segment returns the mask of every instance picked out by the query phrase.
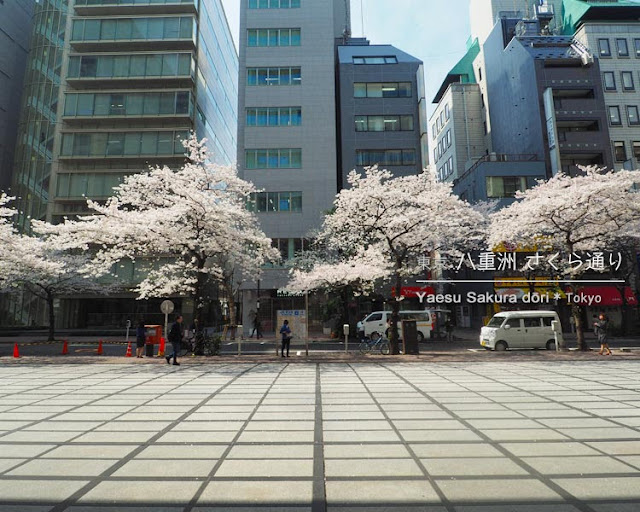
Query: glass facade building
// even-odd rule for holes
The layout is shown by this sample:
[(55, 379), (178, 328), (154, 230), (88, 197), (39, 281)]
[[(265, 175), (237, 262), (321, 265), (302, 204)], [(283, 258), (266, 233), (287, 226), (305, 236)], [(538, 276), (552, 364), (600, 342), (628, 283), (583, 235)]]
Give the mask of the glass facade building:
[[(106, 199), (125, 176), (158, 164), (176, 168), (184, 163), (184, 149), (181, 143), (193, 131), (201, 138), (207, 138), (213, 162), (233, 165), (236, 159), (238, 58), (221, 0), (43, 0), (36, 6), (31, 52), (27, 70), (12, 193), (20, 198), (18, 206), (23, 215), (18, 221), (22, 229), (29, 230), (28, 219), (45, 219), (51, 222), (61, 222), (65, 216), (86, 213), (86, 199)], [(80, 300), (64, 300), (61, 318), (63, 327), (106, 326), (125, 322), (122, 318), (115, 319), (96, 305), (93, 311), (84, 311)], [(32, 312), (20, 317), (20, 323), (39, 321), (39, 315)], [(130, 269), (131, 278), (137, 269)]]

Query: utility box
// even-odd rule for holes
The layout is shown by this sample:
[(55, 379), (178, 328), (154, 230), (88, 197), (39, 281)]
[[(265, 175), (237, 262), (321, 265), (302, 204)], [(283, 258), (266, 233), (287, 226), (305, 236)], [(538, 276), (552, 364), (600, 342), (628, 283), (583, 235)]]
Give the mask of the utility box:
[(417, 322), (414, 320), (402, 320), (402, 328), (404, 351), (405, 354), (412, 354), (416, 355), (419, 354), (419, 346), (418, 339)]

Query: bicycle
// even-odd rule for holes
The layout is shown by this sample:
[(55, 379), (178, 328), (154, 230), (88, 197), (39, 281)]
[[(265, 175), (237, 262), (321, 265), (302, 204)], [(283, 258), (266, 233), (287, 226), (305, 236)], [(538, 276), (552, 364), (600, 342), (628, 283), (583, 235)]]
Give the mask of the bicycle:
[(359, 346), (359, 350), (361, 354), (367, 354), (376, 351), (383, 355), (388, 355), (390, 352), (390, 346), (388, 340), (382, 336), (378, 336), (375, 340), (366, 338), (361, 342)]

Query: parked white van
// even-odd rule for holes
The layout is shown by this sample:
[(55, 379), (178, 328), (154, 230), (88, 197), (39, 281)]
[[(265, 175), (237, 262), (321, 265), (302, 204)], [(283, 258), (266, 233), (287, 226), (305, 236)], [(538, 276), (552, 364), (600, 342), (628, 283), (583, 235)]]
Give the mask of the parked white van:
[[(426, 338), (430, 338), (435, 314), (429, 310), (423, 310), (421, 311), (400, 311), (400, 321), (398, 325), (399, 336), (402, 340), (402, 320), (416, 320), (417, 324), (417, 338), (420, 343)], [(365, 336), (375, 340), (382, 334), (388, 337), (388, 320), (390, 320), (392, 313), (391, 311), (377, 311), (369, 314), (363, 321)]]
[[(511, 311), (495, 314), (486, 327), (482, 327), (480, 337), (480, 344), (487, 349), (501, 351), (511, 348), (545, 348), (549, 350), (555, 349), (555, 343), (554, 332), (552, 328), (552, 322), (557, 321), (560, 326), (559, 316), (553, 311)], [(562, 344), (562, 333), (558, 332), (558, 343)]]

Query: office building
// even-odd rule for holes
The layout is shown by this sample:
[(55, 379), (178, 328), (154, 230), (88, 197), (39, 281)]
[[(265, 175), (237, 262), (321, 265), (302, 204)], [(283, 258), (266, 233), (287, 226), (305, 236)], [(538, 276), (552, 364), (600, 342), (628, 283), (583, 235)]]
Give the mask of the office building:
[(339, 183), (343, 188), (348, 186), (346, 179), (352, 169), (362, 170), (366, 166), (376, 164), (393, 172), (394, 176), (415, 175), (427, 166), (428, 148), (423, 64), (420, 60), (390, 45), (370, 45), (366, 39), (348, 39), (346, 44), (338, 45), (339, 121)]
[[(241, 0), (240, 7), (238, 162), (241, 177), (254, 183), (261, 191), (255, 194), (251, 206), (258, 215), (262, 228), (279, 249), (285, 262), (303, 249), (312, 230), (320, 228), (323, 213), (330, 209), (339, 187), (337, 168), (336, 85), (336, 39), (344, 37), (349, 27), (349, 17), (344, 0), (270, 0)], [(304, 298), (284, 296), (282, 290), (288, 281), (288, 270), (285, 266), (265, 270), (260, 282), (248, 282), (243, 285), (243, 324), (248, 330), (255, 312), (259, 311), (263, 329), (268, 332), (275, 329), (276, 310), (305, 310)]]
[[(220, 0), (43, 0), (36, 8), (33, 34), (34, 50), (30, 55), (17, 149), (13, 191), (19, 198), (20, 226), (27, 231), (29, 219), (44, 219), (56, 223), (68, 216), (87, 212), (86, 199), (102, 200), (112, 195), (112, 189), (128, 175), (158, 164), (178, 168), (184, 163), (184, 149), (181, 143), (194, 130), (199, 138), (207, 137), (214, 162), (233, 165), (236, 155), (237, 86), (238, 67), (237, 54)], [(141, 312), (142, 303), (127, 295), (98, 299), (80, 297), (61, 300), (60, 327), (118, 326)], [(22, 323), (38, 322), (39, 315), (36, 301), (31, 304), (15, 303), (13, 318)], [(137, 271), (132, 263), (126, 261), (118, 271), (120, 278), (133, 283)], [(178, 303), (178, 307), (186, 314), (192, 305)], [(150, 300), (149, 305), (155, 315), (156, 303)]]
[(13, 167), (13, 163), (24, 77), (30, 41), (32, 18), (36, 0), (13, 0), (6, 2), (0, 2), (0, 190), (6, 191), (10, 185)]
[(590, 49), (599, 62), (600, 81), (604, 90), (605, 117), (608, 121), (614, 169), (640, 169), (640, 4), (628, 1), (617, 1), (592, 3), (578, 0), (564, 0), (563, 23), (565, 33), (573, 35), (578, 42)]

